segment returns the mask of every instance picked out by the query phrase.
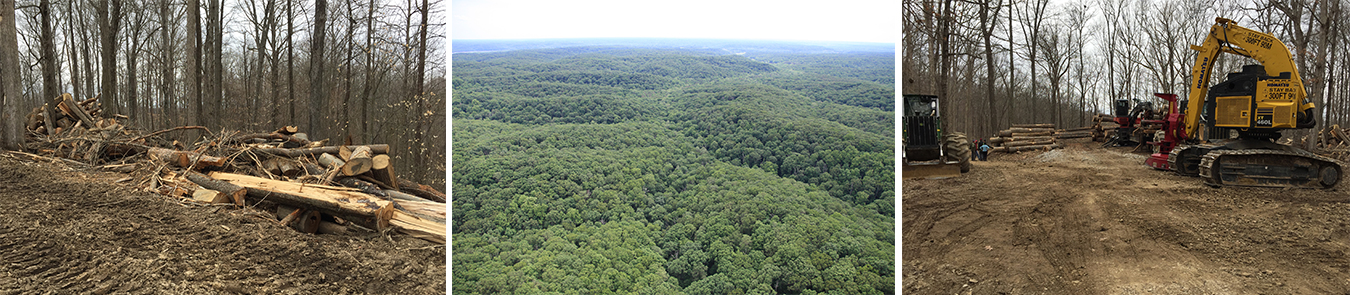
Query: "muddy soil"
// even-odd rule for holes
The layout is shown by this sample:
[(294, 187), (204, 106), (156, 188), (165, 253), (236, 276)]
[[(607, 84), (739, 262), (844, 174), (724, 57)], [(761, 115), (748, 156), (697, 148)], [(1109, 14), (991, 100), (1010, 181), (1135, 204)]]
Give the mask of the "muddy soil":
[(955, 179), (902, 180), (903, 290), (906, 294), (1350, 294), (1350, 184), (1343, 183), (1333, 190), (1246, 188), (1209, 188), (1200, 180), (1144, 167), (1145, 153), (1130, 153), (1130, 148), (1099, 148), (1096, 143), (1080, 140), (1059, 151), (992, 155), (989, 162), (975, 162), (973, 171)]
[(129, 184), (111, 184), (125, 174), (74, 171), (56, 164), (29, 163), (0, 158), (0, 294), (440, 294), (446, 292), (445, 246), (403, 236), (386, 236), (360, 231), (345, 235), (315, 235), (299, 233), (282, 226), (261, 208), (241, 209), (230, 206), (204, 206), (138, 191)]

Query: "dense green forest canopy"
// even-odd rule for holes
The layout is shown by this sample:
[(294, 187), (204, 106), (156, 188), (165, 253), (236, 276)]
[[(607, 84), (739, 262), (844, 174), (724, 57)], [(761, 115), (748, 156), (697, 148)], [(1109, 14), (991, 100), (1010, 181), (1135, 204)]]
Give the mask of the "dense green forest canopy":
[(866, 54), (777, 55), (770, 62), (703, 50), (642, 49), (623, 47), (579, 47), (454, 55), (453, 88), (454, 292), (468, 294), (892, 294), (894, 267), (893, 85), (893, 70), (893, 60)]

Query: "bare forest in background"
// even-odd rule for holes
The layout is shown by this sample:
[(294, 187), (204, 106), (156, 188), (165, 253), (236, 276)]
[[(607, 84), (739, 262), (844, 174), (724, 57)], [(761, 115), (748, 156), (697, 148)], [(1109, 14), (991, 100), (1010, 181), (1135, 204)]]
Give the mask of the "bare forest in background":
[[(0, 0), (0, 87), (5, 95), (0, 113), (4, 115), (0, 136), (6, 149), (18, 149), (23, 139), (23, 115), (54, 97), (70, 92), (79, 100), (98, 96), (106, 116), (124, 115), (123, 124), (149, 131), (188, 125), (205, 126), (214, 131), (267, 131), (291, 124), (312, 138), (357, 144), (388, 143), (395, 161), (408, 168), (400, 176), (442, 188), (445, 183), (446, 129), (444, 43), (442, 3), (427, 0), (309, 1), (275, 0), (243, 1), (201, 0), (157, 1), (88, 0), (52, 1), (22, 1)], [(193, 131), (180, 134), (177, 140), (196, 141), (206, 134)]]
[[(1061, 6), (1046, 0), (904, 0), (901, 93), (939, 95), (946, 128), (984, 139), (1015, 123), (1050, 123), (1067, 127), (1090, 125), (1093, 113), (1106, 113), (1110, 102), (1119, 98), (1151, 100), (1157, 105), (1167, 105), (1151, 93), (1174, 93), (1186, 97), (1196, 53), (1188, 47), (1202, 42), (1218, 16), (1232, 19), (1242, 26), (1271, 34), (1287, 44), (1308, 90), (1308, 98), (1320, 110), (1317, 129), (1350, 122), (1350, 84), (1340, 78), (1350, 76), (1350, 30), (1343, 21), (1350, 18), (1341, 1), (1114, 0), (1063, 1)], [(1211, 76), (1214, 84), (1245, 64), (1258, 64), (1250, 58), (1222, 53)]]

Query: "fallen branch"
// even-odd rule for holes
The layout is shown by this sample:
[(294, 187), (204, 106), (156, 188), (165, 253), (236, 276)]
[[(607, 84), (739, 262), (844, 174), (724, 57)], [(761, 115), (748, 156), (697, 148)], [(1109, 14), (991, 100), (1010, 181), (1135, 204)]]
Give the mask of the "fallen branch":
[(414, 182), (410, 180), (400, 178), (396, 180), (399, 184), (399, 190), (422, 198), (437, 202), (444, 203), (446, 202), (445, 194), (432, 187)]
[[(290, 157), (294, 158), (299, 157), (315, 155), (324, 153), (335, 154), (339, 154), (339, 146), (326, 146), (324, 147), (291, 149), (283, 148), (266, 148), (254, 149), (253, 151), (271, 154), (279, 156)], [(389, 145), (385, 144), (375, 144), (371, 145), (365, 145), (370, 149), (373, 154), (387, 154), (389, 151)]]
[(165, 133), (178, 130), (196, 129), (205, 130), (208, 134), (212, 134), (206, 127), (200, 126), (181, 126), (168, 129), (158, 131), (145, 135), (134, 138), (126, 141), (129, 142), (133, 142)]
[(230, 197), (236, 205), (243, 207), (246, 191), (243, 187), (215, 179), (194, 171), (186, 171), (184, 176), (189, 180), (205, 188), (220, 192)]
[(251, 139), (282, 140), (295, 143), (302, 146), (310, 144), (309, 140), (289, 135), (273, 132), (275, 133), (258, 133), (246, 134), (234, 136), (224, 142), (229, 143), (241, 143)]

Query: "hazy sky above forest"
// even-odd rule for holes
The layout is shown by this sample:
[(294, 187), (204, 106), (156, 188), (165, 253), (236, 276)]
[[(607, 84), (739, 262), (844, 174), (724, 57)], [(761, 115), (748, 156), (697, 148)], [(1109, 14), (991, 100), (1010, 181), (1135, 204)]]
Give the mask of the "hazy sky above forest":
[(897, 40), (900, 15), (900, 1), (893, 0), (785, 1), (689, 0), (635, 1), (631, 0), (453, 0), (451, 39), (534, 39), (557, 38), (610, 38), (621, 37), (786, 40), (843, 41), (893, 43)]

